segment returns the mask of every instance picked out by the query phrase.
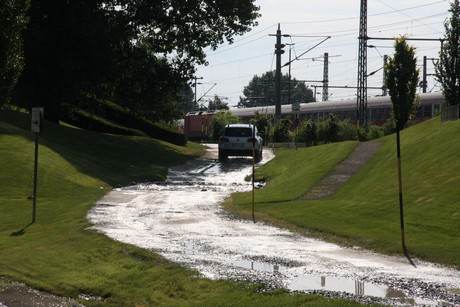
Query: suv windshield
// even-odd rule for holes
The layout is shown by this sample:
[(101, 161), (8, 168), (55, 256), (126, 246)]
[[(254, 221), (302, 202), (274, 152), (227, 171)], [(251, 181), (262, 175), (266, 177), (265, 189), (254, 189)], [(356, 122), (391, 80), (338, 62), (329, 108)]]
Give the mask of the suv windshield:
[(252, 130), (251, 128), (235, 127), (227, 127), (225, 131), (225, 136), (234, 137), (251, 137), (252, 135)]

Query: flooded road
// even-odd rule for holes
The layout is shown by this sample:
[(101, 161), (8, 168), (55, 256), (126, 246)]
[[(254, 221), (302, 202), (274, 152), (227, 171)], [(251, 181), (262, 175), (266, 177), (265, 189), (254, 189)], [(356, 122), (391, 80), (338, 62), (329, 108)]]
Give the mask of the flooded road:
[[(358, 249), (348, 249), (314, 239), (304, 237), (279, 228), (236, 218), (227, 214), (220, 206), (221, 202), (233, 192), (252, 190), (252, 183), (244, 180), (252, 172), (251, 159), (231, 159), (226, 163), (219, 163), (216, 159), (216, 147), (210, 147), (207, 156), (170, 170), (166, 182), (141, 184), (114, 190), (101, 199), (89, 213), (88, 218), (97, 230), (116, 240), (146, 248), (171, 260), (198, 270), (203, 276), (214, 279), (220, 278), (261, 282), (267, 284), (267, 288), (283, 288), (311, 293), (321, 293), (328, 296), (353, 298), (362, 302), (381, 302), (394, 305), (425, 305), (460, 306), (460, 296), (447, 292), (448, 288), (460, 288), (460, 272), (432, 264), (414, 260), (415, 266), (411, 265), (406, 258), (385, 256)], [(261, 164), (273, 158), (271, 151), (266, 149)]]

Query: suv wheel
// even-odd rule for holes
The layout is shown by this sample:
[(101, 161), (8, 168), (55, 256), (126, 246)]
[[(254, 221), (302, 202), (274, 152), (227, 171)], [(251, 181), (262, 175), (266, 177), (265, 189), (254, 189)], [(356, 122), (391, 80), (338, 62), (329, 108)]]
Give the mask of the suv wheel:
[(218, 160), (222, 162), (223, 162), (228, 160), (228, 155), (223, 153), (224, 152), (220, 151), (218, 153)]

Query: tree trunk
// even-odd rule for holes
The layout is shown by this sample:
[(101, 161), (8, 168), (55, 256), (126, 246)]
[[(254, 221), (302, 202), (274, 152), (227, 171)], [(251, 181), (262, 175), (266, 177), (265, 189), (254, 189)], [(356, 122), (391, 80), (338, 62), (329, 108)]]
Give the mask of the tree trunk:
[(402, 246), (404, 254), (407, 254), (407, 251), (405, 243), (404, 228), (404, 220), (403, 203), (402, 182), (401, 161), (400, 139), (400, 131), (398, 128), (396, 132), (397, 140), (397, 152), (398, 170), (399, 192), (399, 200), (400, 216), (401, 238)]

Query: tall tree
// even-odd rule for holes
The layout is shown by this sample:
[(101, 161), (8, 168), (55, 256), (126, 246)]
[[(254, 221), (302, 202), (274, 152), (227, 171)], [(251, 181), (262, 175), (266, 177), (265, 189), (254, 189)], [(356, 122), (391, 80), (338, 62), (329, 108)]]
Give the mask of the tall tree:
[(103, 7), (103, 0), (83, 0), (61, 1), (33, 0), (29, 12), (29, 24), (25, 37), (24, 47), (26, 62), (25, 69), (16, 92), (16, 102), (24, 107), (39, 106), (45, 107), (45, 117), (50, 120), (59, 121), (62, 106), (75, 104), (82, 93), (90, 93), (105, 98), (111, 95), (114, 77), (122, 72), (117, 71), (120, 51), (124, 45), (128, 45), (127, 40), (131, 37), (129, 27), (121, 17)]
[(5, 104), (9, 103), (13, 89), (18, 80), (24, 66), (23, 43), (22, 35), (27, 23), (26, 11), (29, 4), (28, 0), (4, 0), (0, 7), (0, 107)]
[(445, 28), (445, 40), (442, 48), (439, 54), (439, 60), (436, 66), (436, 74), (437, 80), (441, 83), (442, 91), (448, 105), (456, 105), (460, 104), (460, 4), (459, 0), (454, 0), (451, 4), (450, 12), (452, 13), (450, 19), (446, 20), (444, 24)]
[(181, 108), (182, 117), (188, 112), (193, 111), (198, 109), (198, 105), (199, 104), (195, 103), (193, 90), (190, 85), (186, 83), (182, 88), (179, 93), (181, 101), (182, 101)]
[(232, 43), (234, 35), (239, 35), (249, 31), (251, 27), (257, 25), (256, 18), (260, 16), (258, 12), (259, 8), (254, 5), (255, 0), (229, 0), (225, 1), (205, 0), (170, 0), (162, 1), (140, 0), (135, 1), (129, 0), (118, 0), (117, 3), (121, 5), (122, 11), (128, 14), (131, 24), (137, 29), (138, 37), (149, 41), (153, 51), (170, 57), (175, 67), (180, 71), (191, 76), (195, 70), (195, 64), (206, 64), (204, 48), (209, 47), (214, 50), (225, 41)]
[(418, 104), (418, 97), (416, 94), (417, 87), (419, 80), (419, 72), (416, 65), (417, 61), (415, 54), (415, 48), (408, 45), (404, 37), (396, 39), (394, 44), (395, 50), (394, 56), (389, 58), (387, 63), (384, 68), (385, 70), (385, 83), (389, 91), (393, 107), (392, 111), (396, 126), (397, 146), (398, 175), (399, 187), (400, 222), (401, 228), (401, 238), (403, 251), (407, 256), (407, 251), (405, 243), (404, 230), (404, 220), (403, 201), (402, 184), (401, 161), (400, 136), (400, 131), (404, 129), (408, 121), (414, 113)]
[[(245, 97), (240, 97), (240, 102), (238, 103), (238, 107), (244, 107), (265, 106), (274, 104), (274, 71), (270, 71), (258, 76), (254, 76), (250, 81), (248, 85), (244, 88), (243, 93)], [(281, 100), (282, 104), (288, 104), (289, 100), (292, 103), (305, 103), (314, 101), (313, 91), (306, 86), (304, 82), (299, 82), (294, 78), (289, 81), (289, 75), (284, 73), (281, 77)], [(291, 95), (290, 99), (287, 95)]]
[[(60, 1), (34, 0), (29, 12), (30, 24), (25, 39), (26, 68), (16, 92), (17, 103), (25, 107), (36, 105), (44, 106), (46, 118), (58, 121), (62, 106), (77, 104), (80, 95), (93, 94), (100, 98), (109, 98), (135, 112), (167, 120), (170, 115), (180, 112), (178, 99), (185, 79), (193, 74), (196, 64), (206, 63), (204, 49), (208, 47), (213, 49), (226, 40), (232, 42), (233, 36), (247, 32), (256, 22), (258, 8), (253, 4), (254, 0), (223, 1), (205, 0), (173, 0), (161, 1), (139, 0), (80, 0)], [(134, 96), (128, 98), (128, 92)]]

